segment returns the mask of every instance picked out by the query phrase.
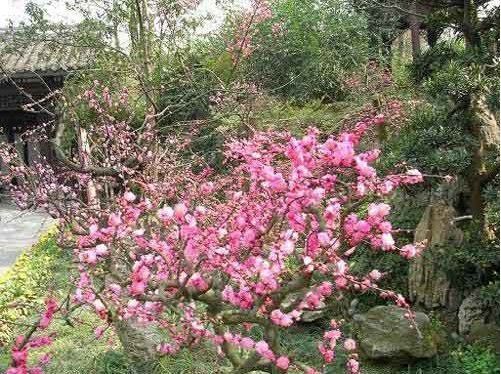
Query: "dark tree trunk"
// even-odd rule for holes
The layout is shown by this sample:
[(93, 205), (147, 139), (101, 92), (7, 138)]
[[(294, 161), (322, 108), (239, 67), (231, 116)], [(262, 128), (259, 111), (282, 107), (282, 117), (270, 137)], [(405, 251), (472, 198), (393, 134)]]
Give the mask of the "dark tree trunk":
[(474, 50), (479, 48), (481, 43), (479, 34), (477, 29), (478, 23), (478, 19), (477, 8), (474, 0), (464, 0), (463, 13), (463, 24), (462, 26), (465, 43), (466, 48), (470, 50)]
[(411, 10), (413, 14), (409, 15), (409, 20), (411, 35), (412, 52), (412, 56), (414, 61), (418, 58), (421, 53), (420, 33), (421, 23), (416, 14), (416, 2), (413, 2)]
[(384, 32), (381, 36), (381, 53), (383, 61), (384, 66), (391, 71), (392, 53), (392, 44), (393, 40), (390, 36), (385, 33)]
[(442, 31), (438, 28), (432, 27), (428, 27), (427, 26), (426, 31), (427, 42), (430, 48), (433, 48), (436, 44), (437, 43)]
[(477, 141), (477, 144), (473, 154), (472, 165), (469, 182), (471, 192), (470, 203), (473, 216), (484, 230), (486, 234), (488, 234), (485, 222), (485, 203), (483, 195), (483, 191), (486, 184), (494, 178), (499, 173), (499, 165), (492, 165), (487, 161), (489, 153), (499, 153), (499, 139), (500, 133), (499, 124), (495, 116), (488, 107), (485, 96), (481, 94), (473, 94), (470, 103), (471, 121), (470, 130)]
[[(475, 147), (472, 157), (472, 163), (469, 180), (470, 194), (470, 205), (474, 219), (478, 222), (480, 226), (484, 231), (486, 235), (489, 235), (485, 222), (485, 204), (483, 194), (483, 190), (486, 183), (497, 173), (499, 165), (488, 165), (487, 158), (489, 152), (499, 152), (499, 125), (497, 119), (488, 106), (486, 97), (479, 88), (470, 94), (468, 109), (470, 120), (469, 131), (476, 141)], [(474, 0), (464, 0), (463, 7), (463, 19), (462, 26), (466, 49), (473, 54), (481, 48), (481, 41), (478, 29), (478, 11), (477, 6)]]

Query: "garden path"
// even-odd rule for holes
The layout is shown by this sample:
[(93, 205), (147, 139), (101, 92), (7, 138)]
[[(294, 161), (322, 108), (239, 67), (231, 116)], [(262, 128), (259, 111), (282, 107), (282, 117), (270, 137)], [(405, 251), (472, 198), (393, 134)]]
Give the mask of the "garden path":
[(44, 213), (38, 212), (21, 212), (12, 204), (8, 202), (0, 202), (0, 275), (2, 275), (15, 261), (22, 251), (35, 243), (43, 231), (47, 229), (54, 221)]

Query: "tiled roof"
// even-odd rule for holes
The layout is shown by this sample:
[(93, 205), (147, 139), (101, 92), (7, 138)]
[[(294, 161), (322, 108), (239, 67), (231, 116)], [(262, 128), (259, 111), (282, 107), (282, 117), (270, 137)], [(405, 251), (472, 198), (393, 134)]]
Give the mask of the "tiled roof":
[(92, 55), (89, 51), (79, 47), (74, 47), (61, 44), (54, 41), (42, 41), (32, 42), (16, 43), (9, 42), (10, 38), (2, 38), (0, 34), (0, 68), (9, 73), (13, 74), (34, 73), (47, 75), (64, 73), (88, 67), (92, 61)]

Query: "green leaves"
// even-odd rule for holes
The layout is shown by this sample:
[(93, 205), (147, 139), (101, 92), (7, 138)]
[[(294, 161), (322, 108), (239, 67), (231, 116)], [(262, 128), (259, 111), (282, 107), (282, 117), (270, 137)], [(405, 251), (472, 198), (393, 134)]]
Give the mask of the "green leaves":
[(334, 101), (344, 95), (341, 82), (347, 72), (357, 68), (367, 57), (367, 34), (363, 17), (350, 12), (340, 1), (310, 2), (289, 0), (275, 3), (273, 10), (274, 17), (261, 25), (253, 42), (256, 48), (244, 67), (245, 73), (273, 94), (302, 103), (312, 99), (323, 99), (327, 101)]
[(444, 109), (430, 105), (424, 105), (412, 114), (407, 125), (384, 146), (388, 149), (388, 156), (383, 159), (383, 168), (391, 168), (397, 163), (402, 160), (428, 174), (452, 174), (457, 175), (465, 172), (471, 163), (471, 154), (467, 149), (473, 145), (473, 141), (464, 131), (461, 118), (450, 116)]

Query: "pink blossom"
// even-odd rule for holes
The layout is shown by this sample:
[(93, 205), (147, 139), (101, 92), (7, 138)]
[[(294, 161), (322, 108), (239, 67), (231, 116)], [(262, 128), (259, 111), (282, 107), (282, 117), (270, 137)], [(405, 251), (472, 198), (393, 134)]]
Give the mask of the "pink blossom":
[(321, 232), (319, 233), (318, 234), (318, 239), (321, 246), (326, 247), (330, 245), (330, 238), (328, 233), (326, 232)]
[(407, 182), (412, 184), (417, 183), (419, 183), (423, 181), (423, 177), (421, 173), (416, 169), (411, 169), (406, 172), (407, 178)]
[(185, 204), (183, 203), (179, 203), (174, 206), (174, 217), (179, 220), (183, 220), (188, 210)]
[(385, 250), (389, 250), (394, 248), (395, 243), (393, 238), (391, 234), (389, 233), (383, 233), (381, 236), (382, 243), (381, 247)]
[(240, 346), (245, 349), (252, 349), (254, 346), (254, 342), (251, 338), (245, 337), (243, 338), (242, 338), (240, 342)]
[(385, 118), (384, 114), (379, 114), (374, 117), (374, 122), (376, 125), (380, 125), (385, 123)]
[(320, 372), (312, 368), (308, 367), (305, 370), (305, 374), (320, 374)]
[(97, 254), (96, 250), (86, 250), (88, 251), (81, 252), (79, 255), (79, 260), (84, 263), (89, 263), (87, 264), (95, 265), (97, 262)]
[(206, 182), (201, 185), (201, 192), (204, 194), (210, 194), (214, 189), (214, 184), (211, 182)]
[(278, 368), (283, 370), (287, 370), (289, 366), (289, 361), (288, 357), (284, 356), (279, 356), (281, 357), (278, 357), (275, 363)]
[(280, 249), (286, 254), (292, 254), (294, 250), (294, 242), (291, 240), (285, 240)]
[(203, 278), (199, 272), (193, 274), (187, 284), (189, 286), (193, 286), (196, 290), (200, 291), (204, 291), (208, 289), (208, 285), (207, 283)]
[(381, 279), (382, 275), (383, 274), (379, 271), (375, 269), (369, 273), (369, 276), (372, 280), (377, 281)]
[(104, 256), (108, 254), (109, 251), (108, 250), (107, 246), (104, 244), (100, 244), (95, 247), (95, 253), (100, 256)]
[(120, 215), (113, 213), (111, 214), (110, 215), (108, 221), (109, 226), (115, 227), (120, 225), (122, 222)]
[(409, 259), (411, 259), (415, 257), (419, 254), (419, 252), (416, 246), (412, 244), (407, 244), (400, 249), (400, 253), (402, 257)]
[[(402, 185), (417, 183), (423, 176), (416, 171), (393, 175), (379, 175), (374, 166), (380, 154), (378, 150), (359, 150), (363, 135), (383, 118), (369, 116), (357, 122), (351, 130), (326, 138), (314, 129), (308, 129), (304, 137), (297, 138), (286, 132), (253, 132), (251, 138), (232, 140), (224, 149), (226, 173), (215, 173), (196, 157), (180, 157), (190, 142), (172, 134), (159, 134), (149, 116), (141, 129), (133, 128), (125, 121), (115, 119), (92, 88), (84, 96), (96, 118), (89, 126), (89, 137), (94, 145), (106, 144), (108, 152), (95, 152), (86, 155), (95, 167), (118, 168), (120, 177), (78, 173), (61, 165), (62, 171), (21, 164), (14, 170), (14, 160), (0, 146), (0, 156), (9, 169), (7, 181), (0, 175), (1, 184), (20, 181), (11, 188), (21, 204), (42, 206), (65, 222), (83, 224), (83, 230), (66, 231), (66, 225), (60, 225), (61, 238), (70, 248), (80, 275), (75, 281), (75, 294), (70, 303), (87, 303), (106, 324), (110, 316), (125, 321), (131, 318), (145, 326), (152, 324), (168, 336), (170, 341), (158, 344), (158, 352), (169, 354), (207, 342), (213, 343), (222, 356), (226, 344), (234, 345), (244, 361), (252, 348), (265, 361), (284, 371), (293, 366), (281, 331), (295, 324), (307, 310), (317, 310), (342, 298), (344, 293), (372, 291), (406, 309), (409, 319), (412, 315), (404, 298), (393, 292), (380, 290), (375, 283), (383, 276), (377, 269), (361, 277), (350, 270), (350, 257), (370, 243), (375, 250), (395, 251), (407, 258), (415, 257), (422, 248), (408, 245), (398, 249), (392, 234), (396, 233), (389, 220), (390, 206), (384, 202), (384, 196)], [(334, 360), (337, 346), (341, 343), (351, 352), (356, 348), (355, 342), (343, 337), (338, 322), (325, 329), (318, 343), (318, 353), (327, 365)], [(274, 352), (265, 340), (257, 342), (241, 335), (258, 325), (268, 328), (270, 323), (278, 332), (280, 352)], [(27, 350), (43, 345), (48, 340), (31, 338), (24, 347), (21, 338), (12, 350), (14, 369), (27, 367)], [(231, 50), (233, 56), (250, 54), (257, 46), (253, 44), (253, 28), (244, 26), (234, 35), (242, 44)], [(40, 318), (39, 329), (47, 328), (57, 308), (48, 303)], [(269, 19), (271, 7), (265, 1), (255, 1), (257, 20)], [(97, 187), (97, 205), (91, 209), (86, 198), (90, 181)], [(356, 354), (349, 352), (347, 368), (354, 373), (359, 370)], [(122, 112), (122, 94), (118, 100), (110, 90), (105, 96)], [(299, 291), (291, 307), (286, 309), (284, 301), (292, 290)], [(114, 189), (119, 198), (109, 200), (104, 186)], [(244, 316), (244, 322), (234, 324), (235, 316)], [(258, 92), (257, 87), (247, 84), (248, 92)], [(98, 337), (105, 329), (99, 326), (95, 331)], [(304, 368), (310, 374), (318, 371)], [(392, 118), (384, 111), (385, 120)], [(127, 190), (132, 185), (135, 193)], [(130, 165), (130, 159), (139, 161)]]
[(379, 229), (384, 233), (391, 233), (392, 229), (392, 227), (391, 223), (387, 221), (384, 221), (379, 224)]
[(342, 289), (346, 288), (348, 284), (348, 279), (345, 277), (341, 276), (335, 278), (335, 284), (337, 289)]
[(313, 259), (311, 257), (307, 256), (306, 256), (303, 258), (303, 262), (305, 266), (307, 266), (313, 263)]
[(274, 324), (279, 325), (277, 326), (287, 327), (291, 326), (293, 323), (292, 317), (287, 314), (285, 314), (278, 309), (271, 311), (270, 318)]
[(40, 337), (31, 338), (27, 344), (27, 346), (31, 348), (35, 348), (47, 346), (53, 343), (53, 339), (49, 336), (38, 336)]
[(353, 359), (349, 359), (347, 363), (347, 367), (348, 373), (352, 374), (356, 374), (360, 372), (359, 371), (360, 366), (358, 361), (352, 358)]
[(129, 202), (134, 202), (136, 199), (136, 195), (129, 191), (127, 191), (124, 195), (124, 199)]
[(352, 351), (356, 349), (356, 342), (352, 339), (346, 339), (344, 343), (343, 344), (344, 348), (348, 351)]
[(171, 207), (167, 206), (162, 207), (164, 208), (159, 209), (157, 213), (157, 217), (162, 220), (168, 220), (174, 217), (174, 211)]
[(337, 275), (344, 275), (348, 269), (347, 263), (343, 260), (338, 260), (335, 265), (336, 272), (334, 273)]
[(383, 218), (389, 214), (391, 209), (389, 205), (384, 203), (382, 203), (374, 204), (374, 203), (369, 205), (368, 214), (370, 217), (374, 217)]
[(46, 353), (44, 354), (43, 354), (39, 357), (38, 364), (42, 366), (45, 366), (49, 364), (51, 360), (51, 358), (50, 354)]
[(101, 338), (106, 328), (104, 326), (100, 326), (98, 327), (94, 330), (94, 334), (97, 339)]
[(324, 281), (318, 286), (317, 291), (318, 293), (324, 297), (330, 296), (332, 294), (333, 288), (332, 290), (332, 285), (330, 282), (326, 281)]
[(269, 350), (268, 342), (267, 344), (266, 342), (261, 340), (255, 343), (255, 348), (256, 352), (262, 355), (265, 352)]
[(326, 363), (331, 363), (334, 359), (335, 355), (334, 350), (326, 348), (323, 344), (320, 344), (318, 347), (319, 351), (321, 354), (323, 358)]
[(162, 343), (157, 346), (157, 351), (162, 354), (172, 354), (176, 352), (176, 351), (175, 347), (171, 344), (167, 343)]
[(39, 327), (42, 329), (46, 329), (52, 320), (53, 316), (57, 309), (58, 305), (57, 306), (57, 301), (53, 298), (49, 298), (45, 300), (45, 308), (46, 308), (39, 322)]
[(392, 181), (388, 180), (384, 181), (383, 181), (379, 187), (380, 191), (385, 195), (389, 194), (394, 190), (395, 186), (395, 185)]
[(95, 299), (93, 303), (95, 309), (97, 313), (101, 316), (103, 316), (103, 312), (104, 314), (106, 312), (106, 308), (105, 306), (100, 299)]

